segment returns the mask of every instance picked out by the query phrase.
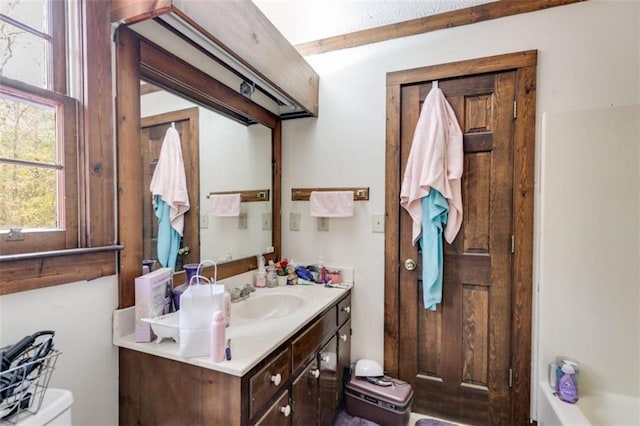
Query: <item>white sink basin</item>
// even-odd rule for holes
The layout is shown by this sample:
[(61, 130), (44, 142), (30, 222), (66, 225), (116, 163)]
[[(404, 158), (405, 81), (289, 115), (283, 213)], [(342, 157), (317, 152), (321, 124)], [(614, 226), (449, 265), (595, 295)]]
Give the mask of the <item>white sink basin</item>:
[(239, 303), (236, 313), (239, 316), (249, 319), (263, 319), (280, 318), (294, 313), (306, 303), (305, 298), (300, 295), (283, 292), (273, 292), (264, 294), (253, 294), (246, 300)]

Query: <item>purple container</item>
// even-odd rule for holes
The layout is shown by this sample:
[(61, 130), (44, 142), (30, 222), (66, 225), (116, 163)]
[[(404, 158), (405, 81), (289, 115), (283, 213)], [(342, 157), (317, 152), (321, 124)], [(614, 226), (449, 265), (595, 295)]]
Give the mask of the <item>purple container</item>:
[(186, 279), (185, 283), (174, 288), (172, 292), (173, 304), (176, 312), (180, 309), (180, 298), (182, 294), (187, 288), (190, 282), (192, 277), (197, 274), (197, 270), (200, 265), (195, 263), (193, 264), (187, 264), (183, 265), (186, 275)]

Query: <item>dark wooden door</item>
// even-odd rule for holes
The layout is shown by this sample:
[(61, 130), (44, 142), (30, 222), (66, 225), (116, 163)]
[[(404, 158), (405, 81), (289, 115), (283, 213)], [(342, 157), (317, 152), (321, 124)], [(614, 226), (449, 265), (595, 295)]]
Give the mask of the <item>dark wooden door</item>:
[[(398, 365), (400, 378), (413, 384), (415, 393), (413, 411), (435, 414), (476, 424), (510, 424), (510, 405), (511, 301), (512, 283), (511, 252), (513, 221), (513, 148), (515, 71), (442, 80), (438, 83), (455, 112), (464, 136), (464, 169), (462, 183), (464, 214), (463, 223), (459, 233), (451, 245), (444, 243), (443, 298), (436, 311), (425, 310), (422, 303), (421, 268), (411, 271), (403, 267), (399, 269), (399, 351)], [(404, 171), (416, 123), (424, 100), (431, 87), (431, 82), (403, 87), (401, 94), (401, 170)], [(411, 242), (411, 217), (403, 210), (400, 214), (400, 260), (413, 259), (420, 266), (422, 253)]]
[(183, 256), (178, 256), (175, 270), (181, 270), (183, 264), (199, 263), (199, 187), (198, 146), (192, 142), (198, 138), (191, 134), (195, 131), (192, 121), (184, 114), (177, 116), (173, 113), (162, 115), (144, 118), (141, 130), (142, 159), (144, 167), (143, 180), (143, 193), (145, 198), (143, 202), (143, 259), (157, 259), (157, 240), (158, 222), (153, 208), (151, 192), (149, 190), (150, 183), (158, 161), (163, 141), (167, 130), (173, 124), (180, 135), (185, 172), (190, 202), (190, 210), (186, 213), (181, 247), (189, 247), (189, 253)]

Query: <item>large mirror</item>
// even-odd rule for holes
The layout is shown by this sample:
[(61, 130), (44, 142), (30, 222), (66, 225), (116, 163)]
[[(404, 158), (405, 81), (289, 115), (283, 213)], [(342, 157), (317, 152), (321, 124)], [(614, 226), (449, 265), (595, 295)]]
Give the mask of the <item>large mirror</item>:
[[(219, 261), (218, 279), (252, 270), (257, 267), (256, 254), (261, 252), (268, 260), (279, 257), (281, 224), (280, 211), (281, 189), (280, 180), (281, 122), (277, 115), (236, 92), (178, 57), (144, 40), (127, 28), (121, 27), (116, 32), (117, 131), (118, 149), (119, 239), (124, 248), (120, 254), (120, 307), (134, 305), (134, 278), (140, 275), (142, 262), (154, 243), (144, 236), (149, 233), (145, 210), (150, 204), (150, 195), (147, 183), (153, 160), (153, 139), (157, 150), (168, 127), (174, 125), (181, 132), (185, 172), (192, 175), (198, 191), (190, 195), (192, 209), (185, 215), (184, 244), (191, 249), (181, 263), (196, 263), (206, 258)], [(268, 199), (241, 202), (240, 217), (220, 217), (209, 213), (207, 196), (211, 194), (255, 190)], [(142, 88), (148, 84), (155, 89), (143, 95)], [(184, 279), (181, 274), (176, 274), (176, 283)]]
[[(187, 188), (194, 189), (191, 204), (199, 216), (198, 239), (186, 234), (182, 242), (182, 250), (176, 265), (176, 270), (180, 270), (182, 265), (204, 259), (214, 260), (218, 264), (269, 252), (272, 245), (272, 130), (259, 123), (246, 125), (147, 82), (141, 82), (141, 143), (143, 162), (149, 173), (144, 175), (144, 188), (148, 188), (150, 178), (159, 155), (165, 133), (170, 126), (176, 128), (181, 136), (187, 184)], [(156, 260), (157, 244), (156, 236), (157, 220), (151, 209), (150, 196), (144, 207), (143, 258)], [(241, 198), (239, 205), (225, 205), (226, 200)]]

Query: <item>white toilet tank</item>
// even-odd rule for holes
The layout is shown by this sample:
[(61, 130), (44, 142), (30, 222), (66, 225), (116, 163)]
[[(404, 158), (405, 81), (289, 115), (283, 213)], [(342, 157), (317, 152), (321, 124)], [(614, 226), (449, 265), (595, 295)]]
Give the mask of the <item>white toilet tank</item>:
[[(21, 418), (17, 425), (22, 426), (68, 426), (72, 425), (71, 408), (73, 401), (73, 396), (71, 391), (67, 390), (52, 388), (48, 388), (44, 396), (40, 409), (34, 414)], [(0, 424), (4, 425), (1, 421)]]

